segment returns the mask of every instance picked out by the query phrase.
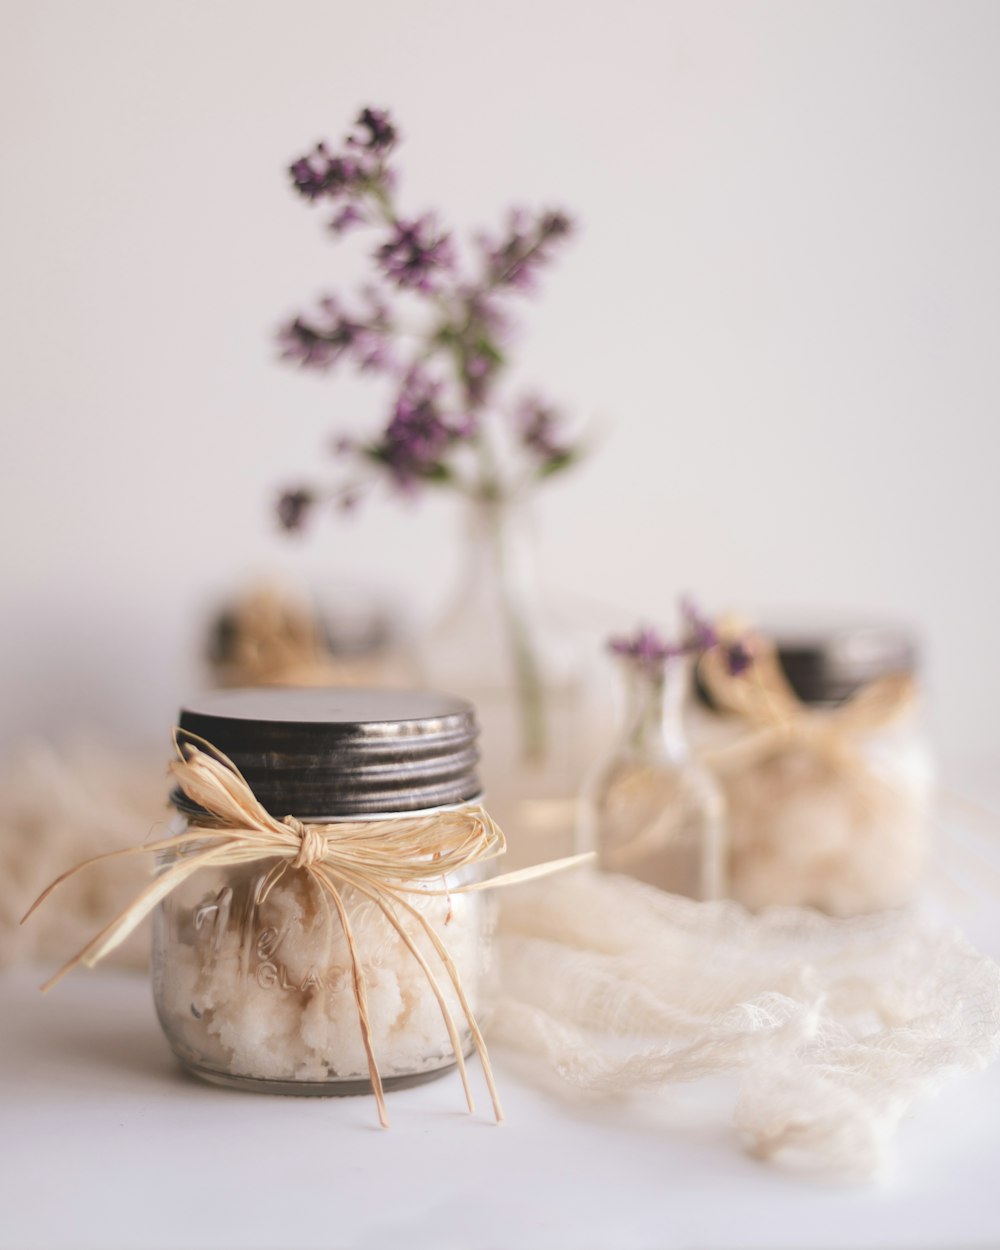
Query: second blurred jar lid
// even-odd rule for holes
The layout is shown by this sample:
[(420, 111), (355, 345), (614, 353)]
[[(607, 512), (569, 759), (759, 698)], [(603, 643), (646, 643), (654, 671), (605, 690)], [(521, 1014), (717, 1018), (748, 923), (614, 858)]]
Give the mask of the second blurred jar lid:
[(918, 664), (918, 647), (913, 632), (898, 624), (880, 623), (827, 623), (820, 621), (794, 623), (777, 619), (761, 623), (759, 632), (774, 642), (780, 662), (792, 687), (803, 702), (810, 704), (834, 704), (842, 702), (871, 681), (896, 673), (914, 673)]

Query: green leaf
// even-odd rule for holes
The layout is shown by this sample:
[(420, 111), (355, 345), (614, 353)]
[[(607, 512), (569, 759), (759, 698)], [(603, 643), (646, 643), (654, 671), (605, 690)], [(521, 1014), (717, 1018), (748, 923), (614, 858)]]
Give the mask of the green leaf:
[(475, 353), (488, 359), (495, 365), (500, 365), (504, 363), (505, 359), (503, 354), (492, 340), (485, 338), (478, 338), (473, 344), (473, 349)]
[(576, 450), (568, 450), (552, 457), (538, 467), (537, 476), (542, 479), (549, 477), (564, 470), (577, 462), (580, 457)]
[(431, 342), (442, 346), (453, 347), (459, 342), (459, 336), (454, 326), (448, 322), (444, 322), (435, 330), (431, 336)]

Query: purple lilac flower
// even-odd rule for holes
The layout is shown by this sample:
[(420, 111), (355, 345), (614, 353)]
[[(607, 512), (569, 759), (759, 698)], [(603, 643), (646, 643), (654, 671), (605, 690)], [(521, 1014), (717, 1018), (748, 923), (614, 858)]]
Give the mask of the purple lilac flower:
[(681, 613), (685, 628), (684, 648), (687, 653), (698, 656), (719, 646), (726, 669), (731, 676), (740, 676), (750, 668), (754, 661), (753, 651), (749, 640), (742, 638), (723, 640), (714, 624), (702, 615), (697, 606), (689, 596), (681, 601)]
[(754, 661), (753, 654), (746, 640), (738, 640), (725, 645), (725, 651), (726, 666), (730, 675), (735, 677), (743, 674), (751, 667)]
[(277, 514), (279, 523), (283, 529), (289, 532), (298, 531), (303, 527), (309, 513), (315, 502), (315, 498), (312, 492), (301, 488), (285, 491), (280, 497), (277, 504)]
[(365, 107), (355, 122), (361, 133), (353, 135), (347, 140), (349, 144), (366, 149), (373, 152), (386, 153), (394, 146), (398, 137), (398, 132), (387, 110)]
[(465, 354), (462, 379), (470, 404), (480, 406), (485, 402), (490, 388), (490, 384), (496, 371), (496, 362), (495, 357), (474, 349)]
[(352, 156), (334, 156), (324, 142), (320, 142), (312, 152), (294, 162), (288, 169), (295, 187), (304, 198), (313, 201), (323, 197), (332, 198), (357, 189), (369, 176), (370, 172), (359, 158)]
[(509, 336), (511, 328), (511, 317), (498, 298), (489, 292), (471, 285), (461, 288), (458, 292), (465, 316), (470, 326), (475, 326), (494, 340), (502, 342)]
[(324, 369), (334, 364), (342, 354), (345, 345), (339, 338), (311, 324), (301, 317), (297, 317), (281, 328), (278, 334), (278, 342), (283, 359), (295, 361), (306, 367)]
[(681, 653), (679, 648), (667, 642), (654, 628), (639, 628), (632, 636), (612, 638), (607, 645), (612, 653), (631, 661), (647, 671), (654, 673), (661, 669), (666, 660)]
[(562, 417), (553, 407), (535, 398), (530, 398), (523, 401), (519, 407), (516, 416), (520, 431), (520, 440), (523, 446), (544, 462), (554, 461), (569, 454), (569, 447), (560, 436)]
[(334, 297), (327, 297), (320, 301), (317, 315), (311, 319), (299, 316), (279, 330), (278, 341), (284, 359), (296, 361), (303, 366), (321, 370), (330, 368), (348, 354), (362, 370), (388, 367), (392, 364), (391, 349), (387, 337), (390, 330), (389, 313), (385, 306), (370, 297), (367, 314), (363, 319), (347, 315)]
[(525, 289), (533, 288), (538, 267), (550, 259), (552, 243), (568, 235), (572, 229), (570, 218), (564, 213), (555, 211), (542, 213), (535, 220), (523, 210), (515, 210), (510, 214), (507, 235), (498, 243), (491, 245), (486, 239), (487, 281), (494, 286), (509, 286)]
[(330, 223), (330, 228), (333, 233), (340, 235), (344, 234), (349, 230), (358, 225), (363, 224), (368, 220), (364, 213), (353, 203), (347, 203), (334, 217)]
[(459, 367), (460, 377), (467, 403), (474, 411), (482, 408), (488, 400), (490, 392), (503, 359), (489, 340), (474, 337), (472, 344), (465, 347)]
[(376, 250), (375, 256), (386, 275), (400, 287), (429, 292), (436, 290), (441, 271), (450, 269), (455, 261), (450, 237), (438, 230), (432, 214), (426, 214), (416, 219), (399, 221), (394, 225), (392, 237)]
[[(688, 625), (688, 634), (681, 643), (669, 643), (653, 628), (640, 628), (631, 636), (612, 638), (608, 644), (608, 650), (630, 661), (652, 677), (660, 676), (667, 659), (688, 655), (698, 656), (716, 647), (721, 647), (726, 669), (732, 677), (742, 676), (752, 665), (754, 658), (752, 648), (746, 640), (741, 639), (726, 643), (720, 643), (717, 633), (704, 619), (697, 615), (690, 601), (685, 601), (682, 610)], [(698, 624), (692, 626), (692, 619)]]
[(388, 467), (399, 487), (408, 493), (422, 480), (443, 476), (448, 472), (442, 460), (454, 442), (468, 436), (471, 428), (467, 422), (458, 424), (447, 422), (439, 404), (439, 385), (420, 370), (413, 370), (406, 379), (396, 401), (392, 417), (380, 442), (371, 449), (371, 454)]
[(685, 627), (684, 646), (689, 652), (700, 653), (708, 650), (717, 645), (719, 641), (718, 634), (713, 624), (701, 614), (697, 606), (689, 596), (681, 600), (681, 616)]
[[(339, 236), (362, 224), (380, 231), (382, 244), (372, 253), (380, 289), (394, 299), (397, 290), (427, 296), (427, 327), (414, 329), (414, 347), (382, 297), (369, 296), (367, 306), (349, 313), (331, 298), (282, 327), (279, 338), (284, 358), (321, 371), (348, 361), (361, 370), (383, 370), (402, 380), (389, 422), (377, 439), (343, 445), (340, 450), (378, 467), (405, 491), (431, 480), (473, 487), (474, 468), (449, 459), (455, 443), (476, 438), (505, 360), (508, 290), (530, 286), (534, 273), (548, 258), (553, 244), (571, 230), (569, 218), (561, 212), (512, 213), (506, 233), (493, 242), (482, 241), (486, 269), (473, 282), (463, 279), (451, 236), (431, 214), (406, 218), (399, 215), (394, 192), (396, 177), (388, 159), (400, 136), (387, 110), (368, 107), (359, 112), (352, 130), (339, 150), (321, 142), (290, 166), (293, 187), (306, 201), (331, 203), (329, 229)], [(537, 402), (515, 431), (523, 469), (541, 478), (574, 461), (577, 451), (560, 433), (557, 414)], [(279, 509), (286, 528), (297, 528), (314, 501), (308, 492), (286, 492)], [(439, 385), (428, 380), (425, 366), (432, 361), (446, 367), (453, 396), (445, 406)], [(349, 508), (356, 498), (343, 490), (330, 498)]]

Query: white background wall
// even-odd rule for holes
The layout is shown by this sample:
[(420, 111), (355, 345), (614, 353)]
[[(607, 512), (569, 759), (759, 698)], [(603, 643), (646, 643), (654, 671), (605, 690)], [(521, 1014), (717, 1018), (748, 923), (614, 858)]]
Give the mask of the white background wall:
[(205, 609), (249, 572), (269, 569), (351, 575), (398, 588), (420, 614), (439, 604), (454, 566), (455, 514), (441, 501), (402, 518), (386, 506), (292, 546), (273, 531), (271, 494), (312, 466), (334, 429), (379, 417), (374, 392), (275, 365), (270, 329), (322, 288), (344, 284), (357, 266), (287, 188), (284, 166), (323, 134), (336, 139), (362, 102), (390, 104), (404, 128), (405, 197), (414, 208), (439, 203), (460, 228), (493, 222), (510, 201), (568, 205), (583, 224), (530, 314), (520, 369), (606, 431), (590, 465), (552, 490), (544, 506), (544, 564), (554, 582), (620, 607), (621, 619), (669, 617), (677, 590), (693, 588), (708, 606), (800, 604), (896, 615), (920, 624), (927, 644), (935, 726), (949, 753), (982, 755), (996, 749), (999, 605), (996, 578), (1000, 292), (1000, 5), (993, 3), (641, 3), (634, 0), (418, 0), (253, 3), (248, 0), (4, 1), (0, 61), (3, 450), (0, 487), (4, 557), (0, 650), (4, 738), (91, 722), (121, 732), (160, 736), (197, 671), (192, 658)]

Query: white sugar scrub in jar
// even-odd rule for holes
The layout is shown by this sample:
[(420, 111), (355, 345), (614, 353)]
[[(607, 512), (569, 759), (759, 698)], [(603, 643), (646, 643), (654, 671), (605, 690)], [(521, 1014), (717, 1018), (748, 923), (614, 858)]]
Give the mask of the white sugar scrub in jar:
[[(371, 1091), (370, 1067), (359, 1017), (355, 962), (339, 907), (343, 905), (364, 985), (371, 1045), (385, 1087), (414, 1083), (445, 1072), (455, 1065), (454, 1040), (466, 1055), (474, 1046), (472, 1017), (482, 1021), (492, 978), (493, 899), (490, 892), (463, 892), (460, 888), (487, 877), (491, 860), (472, 862), (445, 876), (422, 876), (423, 886), (389, 897), (405, 940), (363, 880), (353, 881), (347, 868), (337, 879), (338, 903), (302, 862), (257, 858), (251, 862), (199, 867), (158, 904), (154, 925), (154, 997), (162, 1028), (184, 1068), (219, 1085), (276, 1093), (328, 1095)], [(353, 840), (379, 859), (382, 831), (407, 822), (454, 820), (454, 813), (481, 813), (475, 712), (468, 702), (424, 690), (266, 688), (212, 692), (182, 709), (179, 741), (208, 744), (235, 764), (267, 814), (301, 832), (314, 830), (335, 847), (338, 828), (351, 828)], [(179, 833), (199, 830), (199, 811), (183, 790), (174, 791)], [(161, 873), (205, 847), (196, 840), (159, 856)], [(457, 1033), (451, 1034), (426, 969), (432, 970)], [(392, 888), (392, 862), (380, 870)]]

